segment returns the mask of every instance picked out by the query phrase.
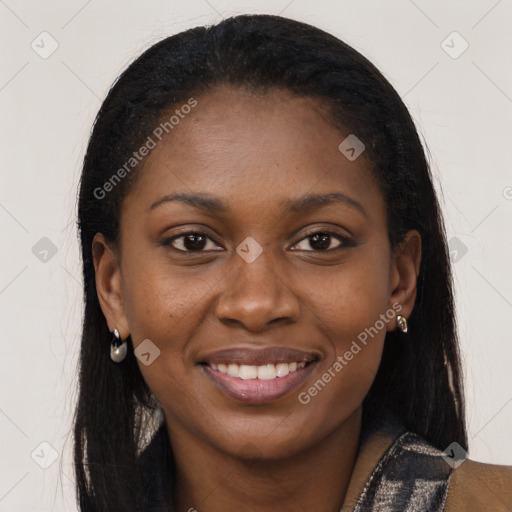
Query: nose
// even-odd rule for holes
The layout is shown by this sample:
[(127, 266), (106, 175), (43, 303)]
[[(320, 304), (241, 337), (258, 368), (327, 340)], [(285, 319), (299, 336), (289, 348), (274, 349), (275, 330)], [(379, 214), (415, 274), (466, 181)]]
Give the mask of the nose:
[(262, 332), (271, 324), (282, 322), (283, 324), (297, 322), (300, 311), (300, 302), (289, 282), (289, 278), (272, 259), (270, 252), (264, 250), (256, 260), (250, 263), (235, 254), (234, 266), (222, 282), (223, 290), (216, 305), (216, 314), (219, 320), (228, 325), (240, 325), (252, 332)]

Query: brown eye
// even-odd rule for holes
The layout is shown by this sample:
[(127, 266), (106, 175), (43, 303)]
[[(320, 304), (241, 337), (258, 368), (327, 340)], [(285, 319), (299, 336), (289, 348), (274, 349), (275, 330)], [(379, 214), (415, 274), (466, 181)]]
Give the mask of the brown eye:
[[(349, 239), (339, 234), (323, 231), (319, 231), (308, 235), (297, 244), (298, 250), (326, 252), (335, 250), (353, 245)], [(337, 246), (332, 244), (337, 241)], [(301, 243), (303, 247), (300, 247)]]
[[(178, 251), (185, 252), (204, 252), (207, 250), (218, 250), (214, 247), (218, 247), (206, 234), (198, 232), (190, 232), (172, 237), (163, 242), (164, 245), (169, 245)], [(210, 242), (210, 247), (208, 243), (208, 242)]]
[(330, 234), (321, 233), (317, 233), (317, 234), (310, 236), (309, 239), (310, 246), (315, 250), (320, 250), (329, 249), (331, 244), (332, 238)]
[(183, 237), (183, 245), (185, 249), (193, 251), (197, 250), (201, 250), (205, 248), (207, 240), (207, 238), (201, 234), (190, 234)]

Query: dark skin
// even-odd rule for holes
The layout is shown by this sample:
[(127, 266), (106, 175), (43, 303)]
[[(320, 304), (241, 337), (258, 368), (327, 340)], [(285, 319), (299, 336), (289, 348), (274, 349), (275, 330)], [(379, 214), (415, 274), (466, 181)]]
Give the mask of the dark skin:
[[(177, 469), (174, 504), (178, 511), (223, 512), (227, 510), (336, 512), (342, 505), (356, 457), (361, 425), (361, 405), (379, 367), (386, 331), (397, 330), (396, 315), (308, 404), (299, 403), (298, 394), (308, 390), (349, 348), (358, 335), (398, 303), (405, 318), (412, 314), (421, 255), (421, 240), (417, 231), (410, 231), (402, 245), (392, 251), (388, 240), (385, 203), (364, 154), (350, 162), (337, 148), (346, 135), (332, 125), (325, 109), (317, 99), (297, 97), (287, 91), (273, 90), (263, 95), (223, 86), (197, 97), (198, 105), (145, 159), (144, 168), (122, 204), (120, 247), (112, 247), (100, 233), (95, 236), (93, 248), (98, 296), (110, 330), (117, 328), (124, 340), (130, 333), (134, 346), (149, 338), (162, 352), (148, 367), (138, 362), (143, 377), (163, 407)], [(207, 379), (197, 362), (201, 354), (234, 346), (265, 347), (278, 345), (318, 353), (321, 357), (303, 385), (280, 399), (260, 404), (244, 404), (224, 394)], [(326, 194), (338, 192), (361, 204), (361, 209), (341, 200), (307, 211), (285, 212), (283, 201), (311, 194)], [(181, 202), (165, 202), (150, 210), (163, 196), (178, 192), (205, 193), (222, 201), (228, 209), (222, 212), (209, 212)], [(264, 249), (252, 264), (241, 258), (235, 249), (249, 235)], [(169, 237), (192, 232), (205, 234), (207, 239), (198, 251), (182, 237), (163, 243)], [(324, 247), (312, 241), (312, 234), (332, 232)]]

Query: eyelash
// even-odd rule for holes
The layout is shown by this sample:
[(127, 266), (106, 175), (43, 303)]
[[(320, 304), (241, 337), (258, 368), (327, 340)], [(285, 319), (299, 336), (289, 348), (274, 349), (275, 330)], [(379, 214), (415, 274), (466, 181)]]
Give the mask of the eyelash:
[[(347, 247), (352, 247), (355, 245), (352, 240), (338, 233), (326, 230), (318, 230), (307, 234), (293, 245), (297, 245), (301, 242), (318, 234), (328, 235), (338, 240), (342, 244), (339, 246), (331, 249), (317, 250), (313, 249), (304, 251), (304, 252), (323, 253), (331, 253)], [(200, 231), (188, 231), (163, 240), (160, 245), (168, 246), (176, 252), (195, 255), (203, 253), (212, 252), (203, 250), (194, 251), (188, 250), (178, 249), (172, 246), (172, 242), (181, 238), (185, 238), (189, 235), (200, 235), (204, 237), (218, 245), (220, 245), (211, 237), (205, 233)]]

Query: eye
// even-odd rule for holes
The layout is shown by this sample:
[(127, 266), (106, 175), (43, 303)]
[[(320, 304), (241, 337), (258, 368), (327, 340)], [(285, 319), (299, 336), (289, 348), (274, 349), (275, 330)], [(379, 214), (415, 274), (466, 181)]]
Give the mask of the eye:
[[(353, 245), (348, 238), (339, 234), (326, 231), (316, 231), (318, 232), (311, 233), (305, 237), (297, 244), (293, 247), (298, 247), (298, 250), (310, 251), (327, 252), (334, 251), (341, 248), (351, 246)], [(332, 243), (338, 240), (338, 245), (332, 247)], [(302, 248), (298, 246), (302, 244)]]
[(205, 252), (209, 250), (220, 250), (213, 248), (218, 246), (209, 236), (204, 233), (198, 232), (188, 232), (174, 236), (163, 241), (162, 245), (170, 246), (180, 252)]
[[(201, 232), (191, 231), (162, 240), (161, 245), (170, 246), (178, 252), (187, 253), (199, 253), (213, 251), (223, 250), (213, 239), (206, 234)], [(298, 250), (310, 252), (329, 252), (354, 245), (350, 239), (342, 235), (324, 230), (310, 233), (294, 246)], [(337, 245), (332, 245), (337, 241)]]

